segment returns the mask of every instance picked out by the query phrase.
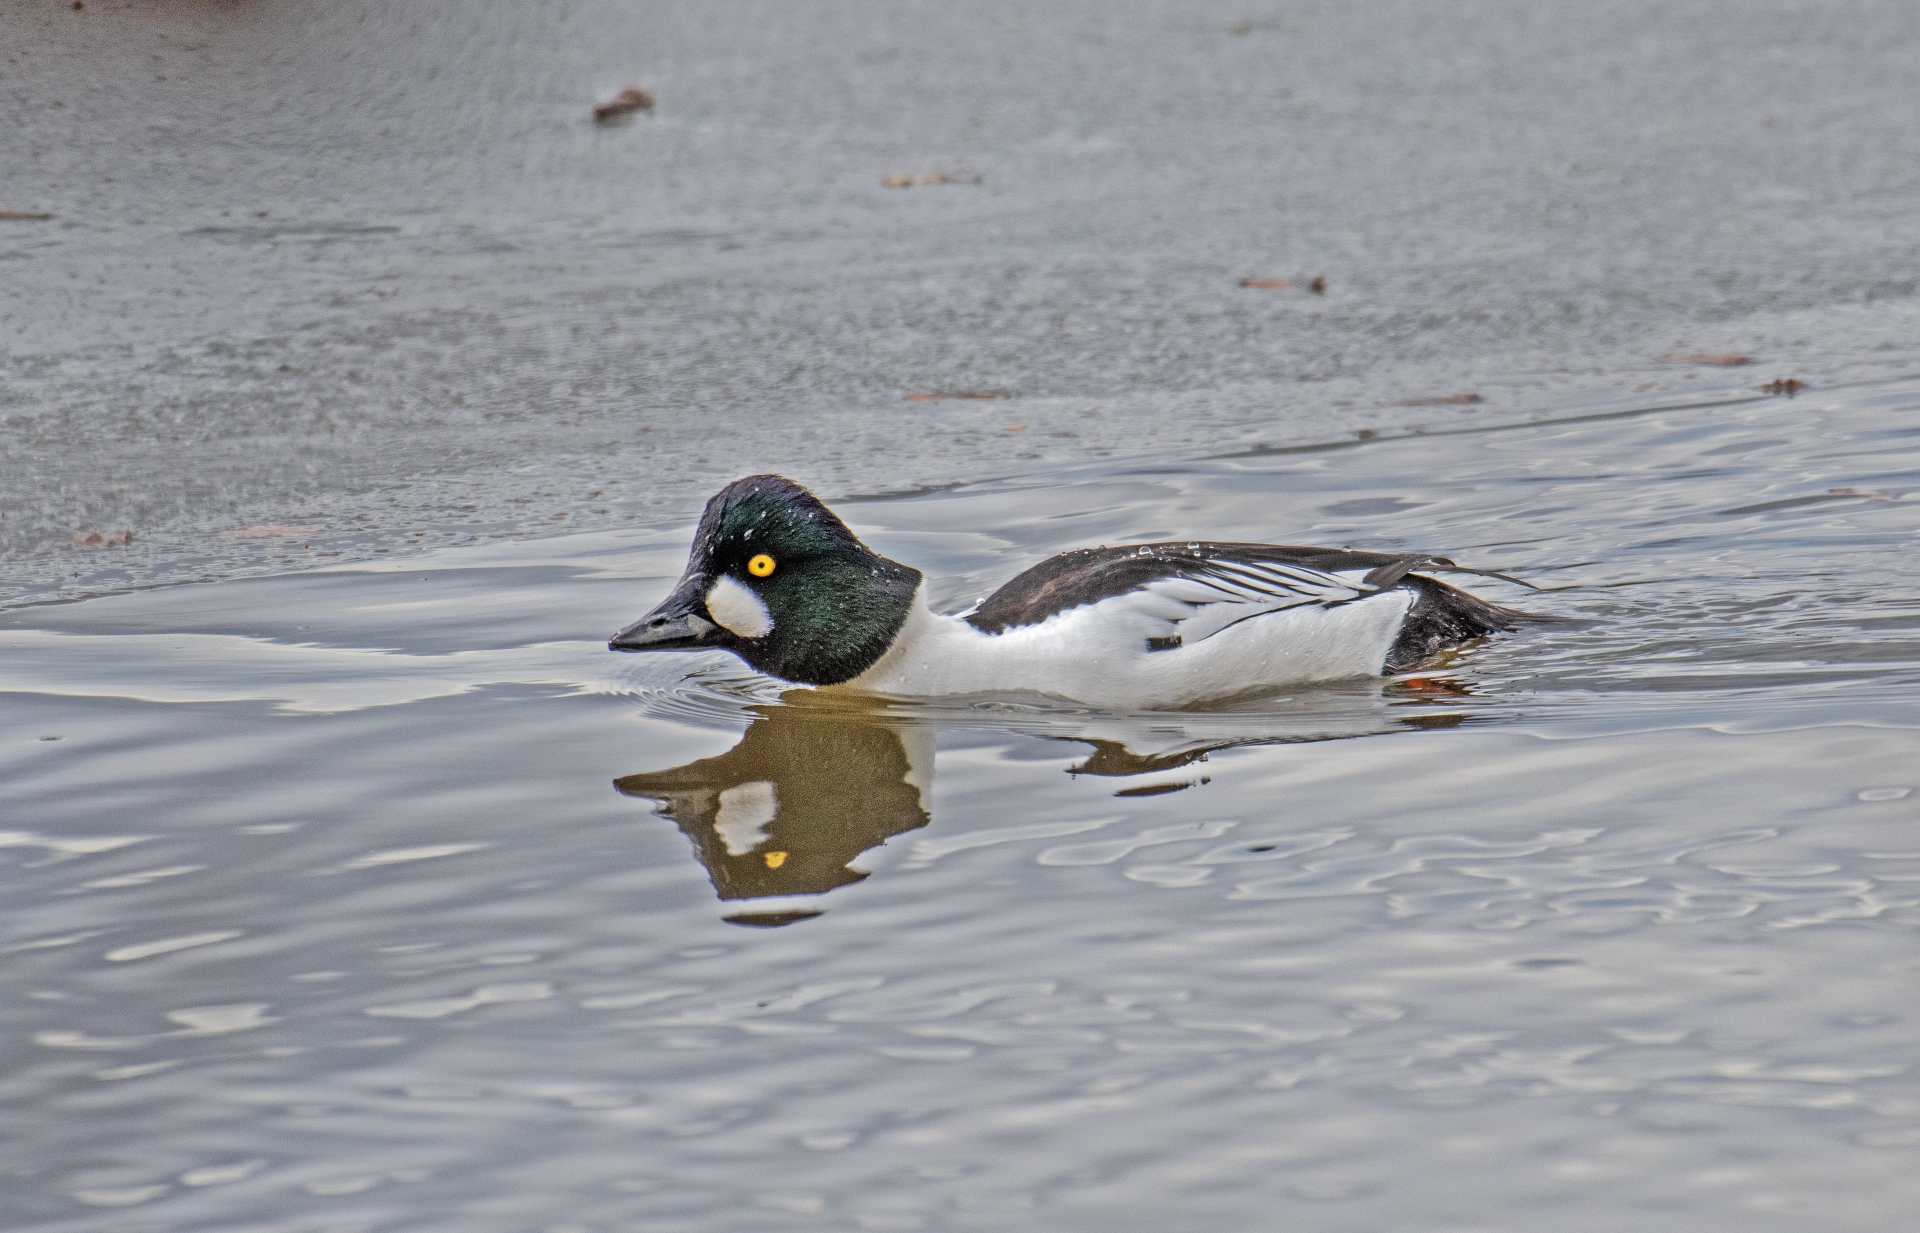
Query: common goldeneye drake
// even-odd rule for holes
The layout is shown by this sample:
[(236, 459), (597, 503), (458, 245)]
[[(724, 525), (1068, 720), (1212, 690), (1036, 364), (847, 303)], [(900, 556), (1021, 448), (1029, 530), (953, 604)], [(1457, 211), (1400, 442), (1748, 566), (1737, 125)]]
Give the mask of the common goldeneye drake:
[(1406, 672), (1431, 662), (1440, 651), (1513, 627), (1526, 614), (1494, 605), (1414, 570), (1421, 568), (1480, 574), (1439, 557), (1248, 543), (1172, 542), (1072, 550), (1035, 564), (966, 613), (946, 616), (926, 607), (920, 571), (873, 553), (807, 489), (778, 475), (756, 475), (727, 484), (705, 506), (684, 575), (667, 599), (608, 643), (616, 651), (727, 649), (760, 672), (794, 683), (909, 697), (1031, 690), (1109, 709), (1179, 708), (1303, 682)]

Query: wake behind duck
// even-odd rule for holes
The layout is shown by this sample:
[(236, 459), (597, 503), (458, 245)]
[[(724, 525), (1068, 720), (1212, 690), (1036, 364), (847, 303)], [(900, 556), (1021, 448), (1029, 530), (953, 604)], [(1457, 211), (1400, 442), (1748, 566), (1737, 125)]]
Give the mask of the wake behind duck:
[(684, 575), (666, 601), (609, 641), (613, 651), (728, 650), (759, 671), (789, 682), (909, 698), (1030, 690), (1108, 709), (1182, 708), (1299, 683), (1413, 671), (1452, 648), (1514, 627), (1528, 615), (1478, 598), (1414, 569), (1484, 574), (1439, 557), (1250, 543), (1172, 542), (1074, 550), (1033, 565), (965, 614), (945, 616), (926, 607), (921, 572), (872, 552), (810, 491), (778, 475), (757, 475), (731, 482), (707, 502)]

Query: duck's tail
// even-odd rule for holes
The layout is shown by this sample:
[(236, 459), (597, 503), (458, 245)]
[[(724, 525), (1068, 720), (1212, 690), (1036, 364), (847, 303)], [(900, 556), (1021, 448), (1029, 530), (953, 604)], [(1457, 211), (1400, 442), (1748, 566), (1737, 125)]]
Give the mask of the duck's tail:
[[(1441, 652), (1499, 632), (1509, 631), (1523, 623), (1540, 619), (1532, 614), (1496, 605), (1423, 574), (1406, 573), (1398, 584), (1416, 591), (1417, 596), (1404, 619), (1401, 631), (1386, 657), (1382, 674), (1391, 675), (1412, 671), (1430, 663)], [(1460, 570), (1495, 577), (1506, 577), (1486, 571)]]

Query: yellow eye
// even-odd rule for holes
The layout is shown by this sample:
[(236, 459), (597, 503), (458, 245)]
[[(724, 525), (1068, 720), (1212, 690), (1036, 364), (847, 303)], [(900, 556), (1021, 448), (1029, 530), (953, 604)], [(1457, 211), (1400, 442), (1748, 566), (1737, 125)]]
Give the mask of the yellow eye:
[(747, 568), (752, 575), (763, 578), (772, 574), (775, 569), (775, 560), (765, 553), (756, 555), (749, 560)]

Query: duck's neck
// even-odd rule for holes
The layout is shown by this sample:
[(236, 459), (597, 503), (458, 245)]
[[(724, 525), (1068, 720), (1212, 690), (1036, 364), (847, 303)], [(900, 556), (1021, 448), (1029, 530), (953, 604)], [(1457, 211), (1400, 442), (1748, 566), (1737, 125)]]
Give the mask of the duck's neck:
[(923, 589), (917, 590), (888, 651), (847, 684), (856, 688), (885, 693), (947, 693), (948, 678), (971, 663), (979, 644), (992, 639), (960, 618), (942, 614), (928, 608)]

